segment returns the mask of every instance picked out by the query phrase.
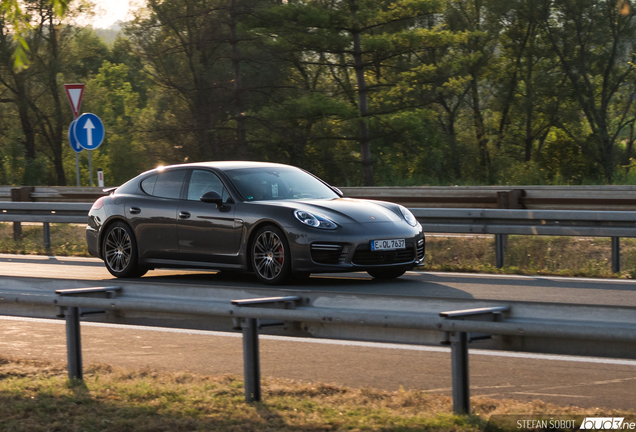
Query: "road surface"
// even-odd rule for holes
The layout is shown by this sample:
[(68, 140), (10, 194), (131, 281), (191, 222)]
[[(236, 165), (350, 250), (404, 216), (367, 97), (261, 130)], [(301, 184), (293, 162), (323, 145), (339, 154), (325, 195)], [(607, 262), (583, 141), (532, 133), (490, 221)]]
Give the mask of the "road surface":
[[(263, 376), (393, 390), (401, 387), (451, 395), (450, 352), (445, 348), (261, 336), (261, 360)], [(540, 400), (566, 406), (599, 407), (621, 410), (636, 410), (636, 361), (482, 351), (471, 345), (470, 366), (471, 396), (485, 395), (498, 398), (511, 398), (523, 401)], [(631, 280), (605, 280), (541, 277), (411, 272), (394, 282), (377, 282), (363, 274), (313, 276), (302, 288), (315, 288), (324, 291), (430, 297), (461, 298), (636, 306), (636, 285)], [(136, 368), (147, 366), (170, 371), (190, 370), (202, 374), (242, 374), (242, 348), (240, 334), (186, 330), (119, 326), (95, 323), (82, 323), (83, 356), (85, 364), (96, 362)], [(35, 358), (65, 361), (66, 353), (64, 325), (62, 321), (5, 317), (0, 320), (0, 354), (26, 358)], [(84, 280), (91, 286), (91, 282), (114, 280), (99, 260), (82, 258), (0, 255), (0, 276)], [(194, 285), (247, 287), (258, 289), (262, 286), (250, 275), (227, 275), (207, 272), (160, 270), (150, 272), (139, 281), (152, 285), (157, 282)]]

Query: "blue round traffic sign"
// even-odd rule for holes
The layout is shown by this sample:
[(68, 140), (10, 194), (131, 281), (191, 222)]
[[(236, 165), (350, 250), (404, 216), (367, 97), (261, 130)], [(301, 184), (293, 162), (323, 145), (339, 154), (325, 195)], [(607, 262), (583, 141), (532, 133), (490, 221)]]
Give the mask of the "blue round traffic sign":
[(72, 148), (75, 152), (80, 153), (83, 149), (83, 148), (79, 143), (75, 137), (73, 130), (76, 122), (76, 121), (75, 119), (70, 125), (69, 127), (68, 134), (70, 144)]
[(88, 150), (93, 150), (99, 147), (103, 141), (104, 137), (104, 126), (101, 120), (95, 114), (89, 113), (84, 113), (74, 123), (73, 130), (73, 134), (80, 146)]

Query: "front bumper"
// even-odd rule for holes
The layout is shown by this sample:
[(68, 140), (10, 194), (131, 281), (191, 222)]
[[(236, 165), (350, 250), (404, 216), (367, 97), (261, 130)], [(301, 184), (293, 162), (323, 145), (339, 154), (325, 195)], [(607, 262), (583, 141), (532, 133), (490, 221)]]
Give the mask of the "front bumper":
[[(314, 229), (301, 236), (296, 236), (296, 242), (291, 242), (292, 264), (292, 270), (296, 272), (309, 272), (313, 273), (330, 272), (342, 272), (365, 271), (382, 268), (391, 268), (409, 270), (424, 264), (425, 250), (425, 240), (421, 227), (399, 226), (392, 222), (380, 223), (341, 227), (337, 230), (331, 231)], [(372, 251), (370, 245), (372, 240), (405, 238), (407, 248), (393, 251)]]
[(88, 252), (93, 256), (100, 258), (98, 243), (99, 235), (99, 230), (88, 225), (86, 229), (86, 237)]

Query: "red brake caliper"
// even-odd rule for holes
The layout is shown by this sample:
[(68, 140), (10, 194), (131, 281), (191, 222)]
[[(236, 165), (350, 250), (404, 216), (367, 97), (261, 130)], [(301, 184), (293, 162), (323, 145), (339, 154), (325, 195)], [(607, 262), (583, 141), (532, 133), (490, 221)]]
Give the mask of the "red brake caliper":
[(278, 260), (279, 264), (281, 264), (282, 266), (284, 259), (283, 248), (282, 243), (280, 246), (279, 244), (278, 252), (280, 256), (279, 256)]

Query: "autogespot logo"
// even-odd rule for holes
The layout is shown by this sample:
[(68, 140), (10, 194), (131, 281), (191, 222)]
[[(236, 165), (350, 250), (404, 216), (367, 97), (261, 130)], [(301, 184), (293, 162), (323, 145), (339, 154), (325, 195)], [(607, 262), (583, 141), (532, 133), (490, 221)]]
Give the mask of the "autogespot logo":
[(624, 422), (625, 417), (586, 417), (582, 422), (580, 430), (634, 430), (636, 427), (636, 423), (632, 422), (633, 423)]

